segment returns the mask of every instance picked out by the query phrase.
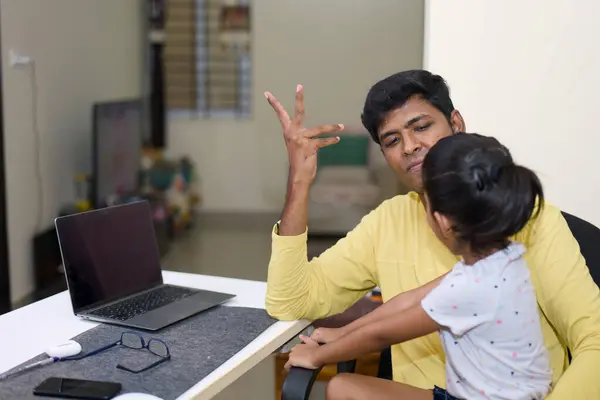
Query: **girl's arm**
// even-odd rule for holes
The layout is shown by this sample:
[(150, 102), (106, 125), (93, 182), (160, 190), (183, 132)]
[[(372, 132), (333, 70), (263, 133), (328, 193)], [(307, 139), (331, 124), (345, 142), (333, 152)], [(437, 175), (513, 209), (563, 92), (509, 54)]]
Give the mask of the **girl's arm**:
[(396, 313), (370, 324), (363, 326), (333, 342), (319, 347), (314, 354), (316, 364), (321, 365), (356, 359), (362, 356), (387, 347), (435, 332), (441, 328), (423, 309), (419, 303), (400, 313)]
[[(422, 286), (406, 292), (398, 294), (390, 300), (384, 303), (369, 313), (343, 327), (339, 328), (339, 332), (333, 335), (337, 338), (348, 334), (356, 330), (365, 326), (378, 323), (381, 319), (386, 319), (395, 314), (400, 313), (416, 305), (420, 304), (421, 300), (435, 288), (447, 274), (447, 273)], [(315, 340), (321, 342), (320, 337), (322, 328), (316, 329), (311, 337)], [(331, 340), (324, 340), (325, 343)]]
[(337, 340), (321, 346), (307, 336), (301, 338), (304, 343), (296, 346), (292, 349), (286, 367), (295, 366), (313, 369), (329, 364), (356, 359), (364, 355), (377, 351), (394, 344), (403, 342), (435, 332), (441, 328), (423, 309), (421, 304), (416, 304), (401, 313), (393, 313), (388, 317), (358, 328)]

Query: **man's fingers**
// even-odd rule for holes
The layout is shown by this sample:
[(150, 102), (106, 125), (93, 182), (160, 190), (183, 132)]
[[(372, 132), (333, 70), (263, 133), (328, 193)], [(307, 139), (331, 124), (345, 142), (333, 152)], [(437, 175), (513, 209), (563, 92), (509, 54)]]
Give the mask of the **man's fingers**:
[(336, 136), (336, 137), (325, 138), (319, 139), (315, 139), (318, 148), (321, 148), (329, 146), (338, 143), (340, 140), (340, 138)]
[(342, 131), (344, 129), (344, 125), (342, 124), (327, 124), (325, 125), (321, 125), (310, 129), (306, 131), (305, 137), (311, 138), (325, 134), (329, 133)]
[(275, 111), (279, 119), (281, 124), (284, 129), (288, 127), (291, 122), (290, 118), (287, 112), (284, 108), (273, 95), (269, 92), (265, 92), (264, 94), (267, 100), (271, 106)]
[(305, 110), (304, 106), (304, 102), (303, 89), (302, 85), (297, 85), (295, 101), (295, 105), (294, 122), (297, 126), (302, 126), (304, 119)]

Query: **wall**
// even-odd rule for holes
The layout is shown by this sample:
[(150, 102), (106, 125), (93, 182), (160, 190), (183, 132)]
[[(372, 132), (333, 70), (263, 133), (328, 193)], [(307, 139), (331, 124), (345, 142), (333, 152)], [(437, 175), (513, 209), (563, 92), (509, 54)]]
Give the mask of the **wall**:
[[(73, 200), (74, 192), (72, 178), (77, 171), (89, 172), (91, 148), (91, 102), (140, 95), (142, 88), (143, 52), (142, 25), (144, 21), (140, 0), (112, 0), (92, 1), (70, 0), (1, 0), (1, 11), (3, 82), (8, 223), (10, 262), (11, 296), (16, 302), (33, 291), (33, 273), (31, 257), (31, 240), (36, 230), (39, 192), (36, 177), (36, 157), (40, 157), (43, 187), (42, 228), (50, 227), (61, 206)], [(34, 59), (38, 97), (39, 156), (36, 151), (33, 123), (32, 70), (28, 67), (13, 70), (8, 63), (8, 53), (11, 48)]]
[(551, 202), (600, 226), (600, 210), (596, 204), (600, 193), (599, 156), (600, 136), (597, 131), (600, 58), (597, 41), (600, 31), (597, 16), (600, 12), (600, 3), (592, 0), (571, 1), (567, 0), (493, 1), (467, 0), (426, 1), (425, 53), (424, 58), (426, 68), (443, 75), (450, 84), (455, 105), (466, 119), (468, 130), (496, 136), (510, 148), (516, 159), (537, 171), (542, 179)]
[(176, 155), (189, 154), (197, 164), (201, 177), (205, 211), (282, 211), (288, 169), (287, 157), (278, 120), (263, 96), (264, 91), (269, 90), (292, 112), (296, 84), (301, 83), (305, 86), (306, 124), (335, 123), (360, 126), (360, 114), (367, 91), (377, 80), (400, 70), (422, 67), (423, 2), (412, 0), (361, 2), (304, 0), (306, 1), (253, 1), (253, 116), (251, 120), (231, 120), (223, 119), (205, 120), (182, 117), (172, 118), (169, 125), (169, 153)]

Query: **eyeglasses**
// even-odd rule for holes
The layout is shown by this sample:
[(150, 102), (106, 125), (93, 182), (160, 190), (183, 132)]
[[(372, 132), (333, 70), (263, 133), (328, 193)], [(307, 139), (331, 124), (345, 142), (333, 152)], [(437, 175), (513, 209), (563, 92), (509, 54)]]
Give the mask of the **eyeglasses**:
[(61, 360), (77, 360), (89, 357), (98, 354), (111, 348), (120, 345), (133, 349), (139, 349), (137, 350), (147, 349), (153, 354), (160, 357), (160, 359), (146, 367), (135, 370), (119, 364), (115, 367), (132, 373), (139, 373), (152, 368), (170, 359), (171, 357), (169, 349), (165, 342), (159, 339), (152, 338), (146, 342), (142, 336), (135, 332), (122, 332), (120, 340), (79, 356), (69, 357)]

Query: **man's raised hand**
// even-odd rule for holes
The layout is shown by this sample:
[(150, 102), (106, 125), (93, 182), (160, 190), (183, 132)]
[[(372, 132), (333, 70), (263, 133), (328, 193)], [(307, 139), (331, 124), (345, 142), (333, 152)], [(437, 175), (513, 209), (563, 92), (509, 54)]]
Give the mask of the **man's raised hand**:
[(303, 87), (298, 84), (296, 93), (294, 115), (292, 119), (284, 108), (270, 92), (265, 92), (265, 96), (277, 115), (281, 124), (290, 165), (290, 180), (294, 183), (302, 183), (310, 185), (313, 181), (316, 175), (317, 165), (317, 155), (318, 149), (324, 147), (337, 143), (341, 139), (337, 136), (331, 137), (321, 137), (322, 135), (342, 131), (344, 127), (342, 124), (329, 124), (308, 128), (304, 127), (304, 120), (305, 112)]

